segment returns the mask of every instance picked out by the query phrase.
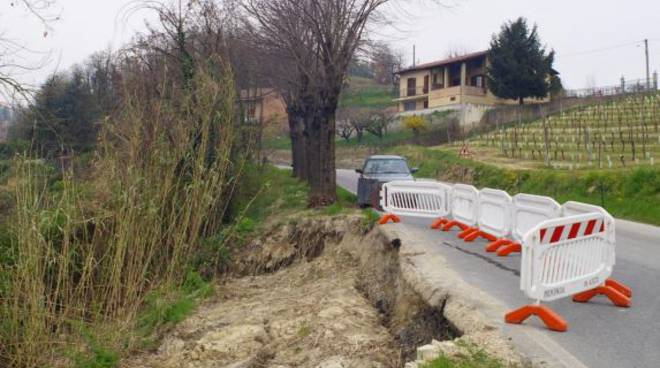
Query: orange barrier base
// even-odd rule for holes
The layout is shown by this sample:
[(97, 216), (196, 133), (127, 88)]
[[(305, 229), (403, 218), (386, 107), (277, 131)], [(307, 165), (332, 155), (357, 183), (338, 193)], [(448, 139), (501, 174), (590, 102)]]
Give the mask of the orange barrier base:
[(501, 257), (505, 257), (509, 255), (514, 252), (519, 253), (521, 252), (521, 245), (517, 243), (510, 243), (502, 248), (501, 248), (497, 251), (497, 255)]
[(383, 225), (391, 221), (395, 223), (399, 223), (401, 221), (399, 217), (393, 214), (384, 214), (380, 219), (378, 223), (381, 225)]
[(435, 220), (434, 220), (430, 227), (432, 229), (441, 229), (439, 228), (449, 222), (449, 220), (444, 218), (439, 218)]
[(605, 285), (613, 288), (618, 291), (622, 294), (629, 298), (633, 297), (632, 296), (632, 290), (628, 287), (612, 279), (608, 279), (605, 281)]
[(475, 240), (480, 237), (481, 237), (491, 242), (493, 242), (497, 240), (498, 239), (494, 236), (485, 232), (479, 230), (479, 231), (474, 232), (469, 235), (464, 237), (465, 242), (471, 242)]
[(468, 228), (464, 230), (457, 235), (459, 238), (463, 239), (466, 237), (479, 232), (479, 229), (477, 228), (468, 227)]
[(488, 244), (485, 248), (486, 252), (493, 253), (491, 252), (495, 252), (501, 247), (512, 243), (514, 242), (508, 239), (498, 239)]
[(565, 332), (567, 329), (567, 323), (556, 313), (546, 306), (540, 305), (528, 305), (508, 313), (505, 316), (505, 322), (513, 324), (520, 324), (533, 315), (537, 316), (541, 319), (548, 329), (560, 332)]
[(607, 282), (603, 285), (587, 291), (574, 295), (573, 300), (574, 302), (585, 303), (589, 301), (594, 297), (598, 295), (604, 295), (615, 305), (619, 307), (627, 308), (631, 306), (631, 302), (630, 298), (612, 286), (614, 282), (615, 283), (621, 286), (623, 286), (612, 280), (608, 286)]
[(442, 227), (442, 231), (448, 231), (454, 227), (458, 227), (463, 231), (469, 228), (468, 226), (458, 221), (454, 220), (448, 222)]

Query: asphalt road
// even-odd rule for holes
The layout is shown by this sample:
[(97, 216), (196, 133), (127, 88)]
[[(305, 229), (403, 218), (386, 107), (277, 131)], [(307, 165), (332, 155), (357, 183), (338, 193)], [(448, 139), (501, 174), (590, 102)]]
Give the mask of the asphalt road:
[[(569, 362), (574, 358), (580, 362), (567, 363), (571, 367), (581, 364), (588, 367), (660, 367), (660, 228), (621, 220), (616, 220), (617, 262), (614, 268), (613, 278), (631, 287), (633, 291), (633, 306), (629, 308), (616, 308), (604, 297), (597, 297), (587, 304), (575, 304), (569, 298), (547, 303), (550, 307), (567, 321), (569, 330), (564, 333), (549, 332), (533, 317), (522, 326), (506, 325), (505, 330), (516, 329), (527, 330), (539, 344), (551, 345), (555, 343), (571, 356)], [(486, 241), (467, 243), (458, 240), (455, 232), (445, 233), (428, 229), (428, 223), (413, 219), (404, 219), (402, 223), (395, 226), (404, 226), (428, 246), (427, 252), (439, 252), (466, 281), (482, 290), (509, 308), (513, 309), (530, 303), (519, 287), (520, 255), (502, 258), (483, 251)], [(351, 170), (337, 170), (337, 183), (351, 192), (356, 192), (358, 175)]]

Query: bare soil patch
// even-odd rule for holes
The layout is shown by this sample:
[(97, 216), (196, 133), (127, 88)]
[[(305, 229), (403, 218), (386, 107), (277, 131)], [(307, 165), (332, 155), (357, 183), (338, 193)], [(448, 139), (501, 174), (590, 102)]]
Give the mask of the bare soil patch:
[(312, 367), (327, 368), (402, 367), (405, 362), (413, 359), (416, 347), (431, 341), (454, 336), (440, 310), (430, 307), (403, 285), (398, 276), (398, 249), (396, 244), (384, 243), (382, 237), (367, 232), (361, 216), (351, 216), (347, 218), (301, 219), (275, 229), (244, 249), (242, 256), (232, 269), (233, 275), (217, 286), (216, 298), (201, 306), (196, 313), (169, 332), (157, 350), (140, 354), (122, 363), (123, 367), (231, 367), (235, 368), (262, 367)]

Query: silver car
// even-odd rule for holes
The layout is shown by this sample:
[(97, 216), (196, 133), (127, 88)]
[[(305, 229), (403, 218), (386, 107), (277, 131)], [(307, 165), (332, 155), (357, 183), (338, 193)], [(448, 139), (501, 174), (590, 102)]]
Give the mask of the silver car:
[(379, 195), (382, 184), (392, 181), (399, 180), (414, 180), (413, 175), (418, 169), (416, 168), (410, 169), (406, 161), (403, 157), (391, 155), (374, 155), (366, 159), (362, 169), (355, 169), (357, 173), (361, 174), (358, 183), (358, 206), (365, 208), (370, 206), (375, 208), (379, 208)]

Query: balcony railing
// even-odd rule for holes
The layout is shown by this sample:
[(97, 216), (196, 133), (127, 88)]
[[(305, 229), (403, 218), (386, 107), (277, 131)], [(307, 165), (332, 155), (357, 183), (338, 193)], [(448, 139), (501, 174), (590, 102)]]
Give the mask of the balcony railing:
[(464, 90), (464, 94), (469, 95), (479, 96), (483, 96), (486, 95), (486, 91), (485, 87), (481, 87), (471, 86), (467, 85), (469, 86), (463, 86)]
[(429, 88), (427, 87), (419, 87), (415, 88), (406, 88), (405, 91), (405, 95), (400, 96), (401, 98), (410, 97), (420, 96), (425, 95), (429, 93)]
[(421, 97), (430, 94), (441, 97), (462, 95), (481, 96), (485, 96), (487, 92), (485, 87), (480, 87), (465, 85), (467, 86), (455, 86), (444, 88), (440, 85), (436, 84), (428, 87), (408, 88), (404, 89), (399, 97), (399, 98), (404, 99), (412, 97)]
[(486, 89), (482, 87), (470, 86), (453, 86), (453, 87), (437, 89), (438, 90), (433, 90), (432, 94), (438, 97), (442, 97), (457, 96), (463, 94), (463, 95), (480, 96), (486, 96)]

